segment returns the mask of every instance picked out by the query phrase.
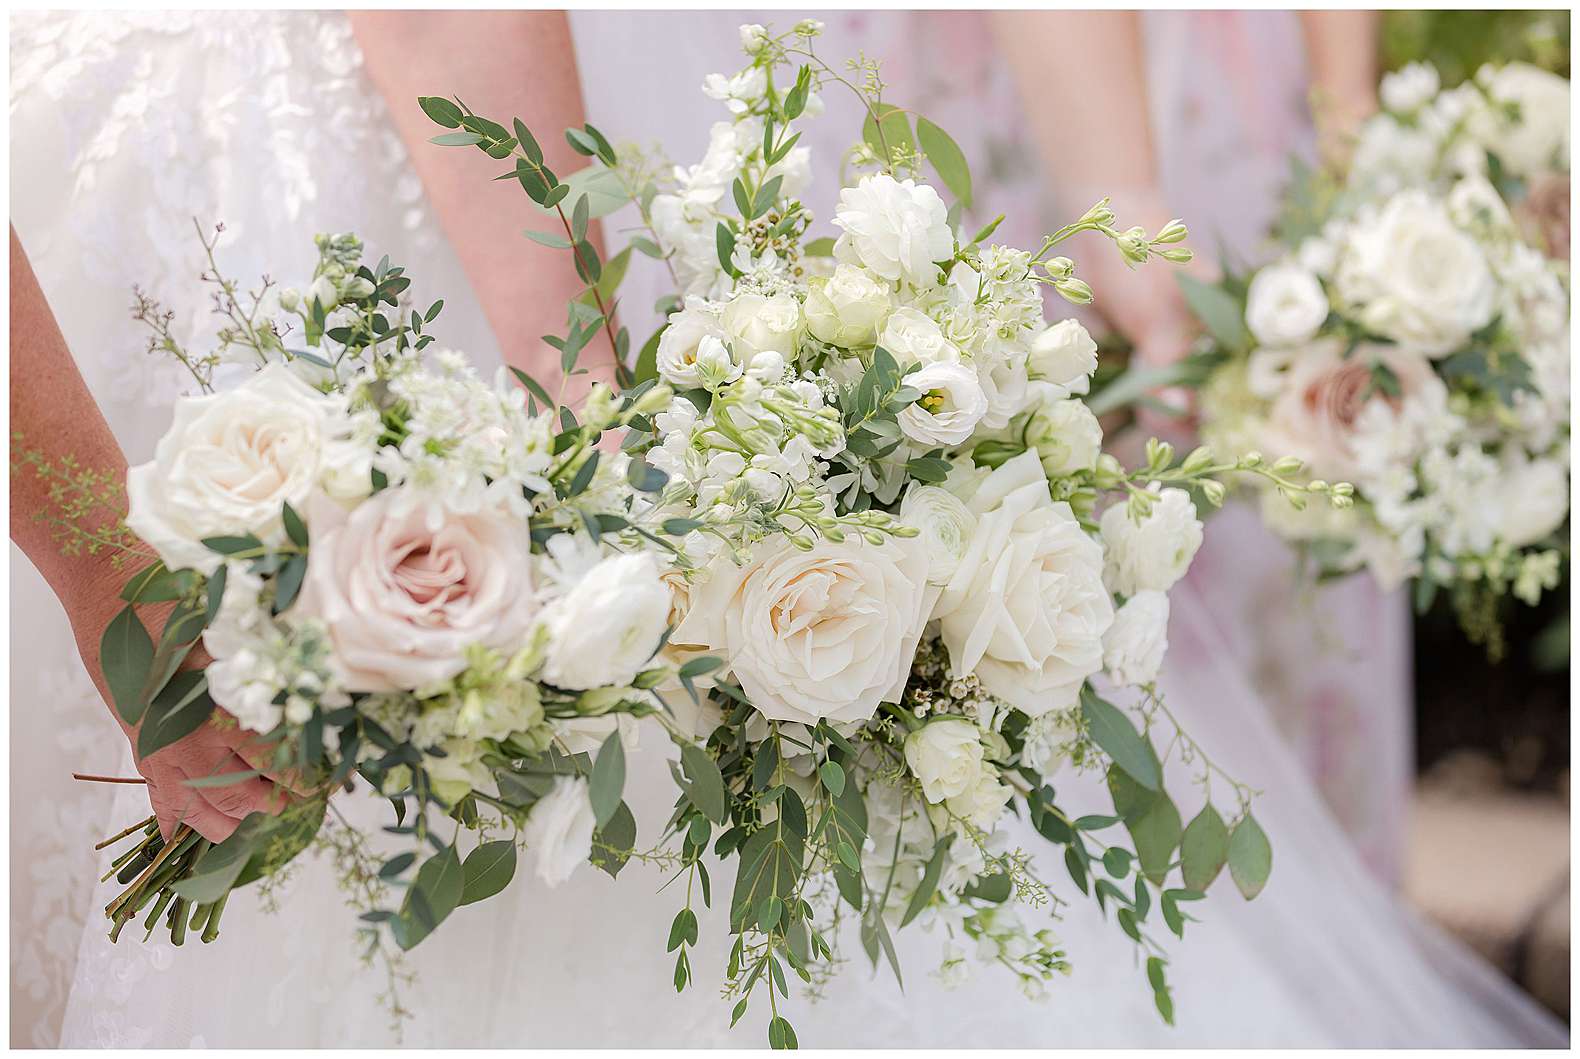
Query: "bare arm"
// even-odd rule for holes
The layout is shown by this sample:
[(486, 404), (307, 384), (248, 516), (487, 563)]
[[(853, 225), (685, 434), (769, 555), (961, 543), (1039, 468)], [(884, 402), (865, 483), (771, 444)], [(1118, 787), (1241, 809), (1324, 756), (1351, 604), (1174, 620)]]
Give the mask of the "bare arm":
[(1332, 157), (1334, 151), (1341, 151), (1356, 127), (1377, 109), (1379, 12), (1364, 10), (1327, 10), (1299, 12), (1314, 96), (1314, 110), (1325, 153)]
[[(558, 353), (540, 340), (542, 335), (564, 333), (566, 303), (583, 289), (567, 252), (538, 245), (519, 234), (525, 227), (561, 233), (560, 221), (534, 207), (517, 182), (489, 180), (504, 166), (492, 165), (475, 150), (442, 149), (427, 142), (439, 130), (417, 105), (418, 95), (458, 96), (480, 113), (499, 119), (520, 117), (536, 134), (550, 169), (562, 176), (587, 164), (564, 142), (563, 130), (586, 120), (569, 27), (563, 11), (353, 11), (350, 16), (371, 79), (382, 94), (445, 232), (477, 295), (506, 360), (550, 385), (559, 376)], [(583, 365), (594, 370), (567, 385), (567, 399), (575, 401), (591, 378), (612, 379), (613, 350), (599, 337), (584, 352)]]

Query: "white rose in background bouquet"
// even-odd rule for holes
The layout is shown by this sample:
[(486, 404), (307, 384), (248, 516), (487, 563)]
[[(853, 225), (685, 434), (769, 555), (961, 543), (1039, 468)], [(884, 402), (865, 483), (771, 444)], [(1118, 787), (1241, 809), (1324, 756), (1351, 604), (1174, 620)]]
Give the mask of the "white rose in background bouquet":
[[(1502, 649), (1500, 614), (1510, 596), (1531, 605), (1560, 584), (1567, 557), (1570, 391), (1568, 224), (1569, 82), (1531, 66), (1486, 67), (1469, 83), (1441, 91), (1436, 70), (1419, 64), (1385, 77), (1380, 94), (1386, 109), (1363, 125), (1347, 170), (1299, 176), (1279, 232), (1286, 251), (1279, 261), (1211, 287), (1186, 281), (1187, 296), (1209, 333), (1208, 348), (1188, 369), (1201, 388), (1203, 436), (1209, 446), (1259, 450), (1305, 461), (1278, 469), (1303, 484), (1342, 477), (1356, 487), (1353, 508), (1298, 511), (1268, 494), (1268, 525), (1307, 550), (1321, 575), (1366, 568), (1387, 588), (1413, 579), (1417, 605), (1423, 609), (1445, 590), (1469, 636), (1497, 655)], [(1552, 203), (1565, 203), (1556, 223)]]
[[(784, 33), (744, 29), (747, 69), (709, 77), (704, 92), (725, 106), (700, 164), (668, 167), (580, 128), (566, 136), (593, 164), (562, 183), (545, 169), (530, 130), (481, 118), (440, 97), (421, 100), (446, 145), (468, 145), (508, 164), (531, 199), (566, 218), (570, 248), (600, 307), (614, 297), (633, 250), (662, 260), (677, 287), (663, 303), (672, 314), (636, 355), (624, 442), (635, 480), (664, 480), (622, 517), (670, 533), (665, 582), (674, 592), (664, 655), (680, 661), (674, 685), (651, 683), (667, 704), (659, 718), (679, 749), (677, 806), (653, 859), (686, 876), (684, 904), (667, 930), (677, 989), (693, 984), (692, 949), (709, 922), (698, 905), (726, 904), (734, 942), (725, 976), (735, 1021), (764, 993), (787, 995), (789, 976), (827, 978), (851, 933), (874, 962), (896, 963), (892, 932), (920, 919), (942, 937), (940, 974), (952, 982), (971, 971), (963, 951), (1005, 968), (1033, 996), (1069, 964), (1044, 916), (1058, 889), (1032, 851), (1010, 848), (1005, 820), (1025, 811), (1076, 888), (1106, 907), (1139, 950), (1160, 1012), (1173, 1012), (1155, 927), (1183, 933), (1183, 909), (1227, 866), (1248, 899), (1267, 881), (1271, 855), (1244, 788), (1192, 754), (1206, 784), (1232, 803), (1200, 805), (1188, 826), (1163, 784), (1163, 764), (1194, 749), (1152, 688), (1166, 646), (1167, 596), (1202, 540), (1186, 486), (1222, 498), (1221, 474), (1240, 469), (1271, 476), (1291, 495), (1348, 504), (1344, 485), (1301, 485), (1252, 459), (1219, 462), (1203, 448), (1178, 461), (1168, 445), (1151, 444), (1145, 467), (1129, 472), (1101, 452), (1102, 429), (1081, 399), (1097, 366), (1097, 347), (1076, 320), (1046, 321), (1045, 293), (1083, 304), (1094, 296), (1058, 247), (1079, 231), (1102, 232), (1130, 262), (1189, 260), (1183, 224), (1121, 230), (1105, 201), (1030, 251), (989, 242), (996, 221), (970, 237), (957, 227), (972, 190), (966, 159), (943, 130), (884, 101), (874, 64), (859, 62), (855, 88), (814, 54), (815, 22)], [(822, 235), (796, 191), (815, 171), (796, 130), (824, 90), (856, 90), (868, 114), (837, 209)], [(561, 188), (600, 187), (601, 213), (632, 201), (642, 228), (605, 264), (583, 238), (593, 210)], [(1061, 807), (1047, 779), (1063, 763), (1107, 773), (1115, 815), (1076, 817)], [(587, 779), (594, 806), (618, 801), (623, 770), (605, 767), (612, 743), (596, 756)], [(769, 1043), (794, 1046), (797, 1034), (774, 1007)]]
[[(536, 381), (479, 378), (461, 355), (434, 347), (438, 301), (421, 314), (404, 303), (410, 279), (386, 260), (369, 268), (354, 236), (319, 237), (319, 262), (307, 295), (263, 287), (248, 296), (214, 264), (217, 238), (205, 242), (223, 325), (217, 350), (201, 355), (178, 345), (158, 304), (140, 295), (139, 317), (157, 330), (151, 347), (173, 354), (192, 371), (197, 392), (180, 400), (154, 460), (128, 473), (129, 513), (113, 542), (137, 568), (122, 593), (127, 605), (104, 633), (100, 659), (121, 719), (138, 728), (137, 753), (146, 757), (210, 722), (255, 732), (272, 770), (290, 771), (306, 794), (275, 815), (254, 812), (228, 840), (213, 845), (185, 825), (165, 840), (150, 819), (116, 837), (136, 839), (111, 865), (127, 888), (106, 910), (115, 939), (130, 922), (214, 941), (230, 891), (277, 872), (326, 829), (342, 832), (333, 847), (356, 882), (367, 945), (389, 957), (418, 943), (458, 907), (496, 894), (511, 880), (523, 839), (544, 879), (559, 883), (586, 860), (615, 873), (635, 846), (633, 814), (586, 779), (594, 754), (610, 768), (635, 717), (661, 708), (647, 690), (667, 672), (658, 656), (671, 614), (659, 507), (637, 499), (666, 480), (644, 464), (594, 448), (599, 436), (670, 405), (666, 386), (623, 397), (597, 384), (582, 409), (559, 408)], [(379, 853), (339, 815), (329, 793), (352, 784), (395, 807)], [(607, 322), (597, 311), (573, 313), (561, 345), (567, 371)], [(162, 601), (176, 607), (153, 637), (137, 608)], [(199, 642), (213, 658), (205, 669), (177, 670)], [(214, 786), (250, 780), (251, 771), (206, 778)], [(457, 822), (480, 832), (478, 841), (459, 840)]]

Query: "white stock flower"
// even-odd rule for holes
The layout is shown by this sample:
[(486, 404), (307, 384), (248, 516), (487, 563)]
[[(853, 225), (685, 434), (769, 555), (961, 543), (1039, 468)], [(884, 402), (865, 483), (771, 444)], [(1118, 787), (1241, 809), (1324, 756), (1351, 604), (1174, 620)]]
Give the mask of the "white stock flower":
[(1329, 301), (1316, 276), (1299, 265), (1287, 262), (1266, 267), (1256, 273), (1249, 286), (1245, 321), (1258, 342), (1264, 346), (1283, 347), (1305, 342), (1315, 335), (1329, 314)]
[(628, 552), (607, 556), (590, 569), (567, 593), (547, 607), (543, 618), (551, 634), (543, 674), (545, 680), (559, 687), (578, 690), (629, 684), (652, 658), (667, 625), (671, 601), (670, 589), (661, 581), (658, 563), (649, 552)]
[(1156, 680), (1167, 648), (1167, 628), (1170, 608), (1167, 593), (1154, 590), (1142, 590), (1129, 598), (1118, 610), (1113, 624), (1104, 638), (1104, 666), (1115, 683), (1129, 685), (1144, 685)]
[(934, 189), (910, 179), (898, 181), (886, 174), (864, 175), (856, 187), (842, 189), (833, 223), (842, 230), (834, 249), (840, 261), (862, 264), (880, 277), (892, 281), (904, 280), (921, 289), (936, 286), (939, 278), (935, 262), (947, 260), (954, 251), (953, 235), (948, 224), (945, 204)]
[(889, 314), (878, 334), (877, 344), (890, 353), (900, 366), (917, 365), (926, 366), (939, 363), (958, 363), (961, 358), (960, 350), (945, 337), (938, 324), (923, 312), (911, 307), (902, 307)]
[(713, 561), (708, 580), (693, 587), (691, 609), (671, 638), (701, 646), (724, 658), (755, 708), (769, 719), (811, 724), (822, 717), (834, 722), (870, 719), (881, 701), (899, 701), (927, 614), (927, 552), (920, 540), (895, 538), (874, 546), (853, 537), (839, 543), (823, 538), (803, 552), (781, 534), (759, 543), (744, 565), (737, 566), (726, 556)]
[(899, 514), (900, 522), (919, 530), (928, 555), (927, 580), (932, 584), (941, 586), (948, 583), (954, 574), (974, 532), (975, 518), (960, 499), (944, 488), (913, 481), (902, 502)]
[(738, 293), (728, 302), (722, 313), (722, 327), (731, 340), (735, 359), (749, 365), (759, 353), (774, 352), (787, 361), (793, 358), (801, 322), (800, 305), (792, 295), (783, 293), (770, 296), (754, 293)]
[(1071, 394), (1084, 394), (1089, 389), (1090, 378), (1098, 366), (1098, 345), (1079, 321), (1071, 317), (1043, 329), (1032, 341), (1027, 366), (1030, 376), (1063, 387)]
[(767, 88), (767, 74), (762, 68), (753, 66), (732, 76), (715, 73), (706, 75), (703, 85), (703, 91), (708, 97), (725, 103), (728, 109), (735, 114), (744, 114), (752, 104), (762, 98)]
[(1096, 417), (1084, 402), (1075, 397), (1046, 402), (1033, 411), (1024, 432), (1025, 443), (1037, 452), (1044, 472), (1051, 479), (1071, 474), (1078, 471), (1095, 469), (1103, 441), (1102, 429)]
[(911, 772), (921, 784), (927, 801), (935, 804), (960, 795), (975, 786), (982, 773), (984, 753), (977, 726), (969, 720), (951, 717), (931, 721), (907, 735), (904, 745), (905, 760)]
[(557, 776), (550, 791), (533, 805), (523, 833), (529, 848), (536, 851), (537, 860), (536, 875), (548, 885), (555, 886), (566, 881), (591, 854), (596, 818), (590, 803), (588, 781), (583, 777)]
[(1570, 85), (1567, 79), (1526, 63), (1514, 62), (1498, 67), (1484, 67), (1475, 77), (1490, 98), (1491, 105), (1472, 110), (1472, 128), (1479, 139), (1496, 154), (1505, 167), (1516, 175), (1528, 178), (1550, 170), (1568, 170), (1570, 148)]
[(860, 266), (842, 263), (836, 266), (832, 276), (811, 279), (804, 308), (808, 329), (818, 340), (844, 348), (854, 348), (874, 345), (880, 324), (891, 310), (890, 288)]
[(1066, 502), (1053, 503), (1036, 452), (1028, 451), (1007, 461), (986, 478), (967, 506), (978, 519), (970, 544), (934, 610), (955, 676), (975, 673), (987, 691), (1033, 716), (1072, 704), (1083, 681), (1102, 667), (1102, 636), (1113, 620), (1112, 600), (1102, 581), (1102, 548), (1084, 532)]
[(1105, 578), (1114, 592), (1127, 597), (1144, 590), (1167, 591), (1185, 574), (1203, 539), (1202, 527), (1188, 493), (1181, 489), (1169, 487), (1157, 492), (1149, 513), (1138, 521), (1132, 518), (1124, 502), (1115, 503), (1105, 510), (1099, 522), (1106, 552)]
[(201, 543), (204, 538), (252, 534), (267, 542), (283, 541), (282, 508), (287, 501), (301, 513), (311, 495), (327, 483), (351, 477), (337, 472), (349, 463), (363, 466), (363, 492), (371, 488), (369, 450), (346, 439), (353, 426), (343, 398), (318, 393), (281, 364), (271, 364), (232, 390), (177, 400), (171, 425), (158, 444), (153, 461), (131, 468), (127, 474), (128, 527), (155, 550), (168, 568), (213, 572), (222, 558)]
[(1412, 62), (1398, 70), (1387, 74), (1382, 78), (1379, 90), (1380, 99), (1386, 109), (1402, 114), (1412, 113), (1422, 107), (1436, 95), (1440, 88), (1439, 74), (1435, 67), (1426, 62)]
[(942, 362), (930, 364), (903, 377), (904, 385), (922, 391), (922, 396), (899, 412), (897, 418), (900, 429), (907, 437), (925, 446), (954, 446), (966, 441), (988, 410), (988, 400), (979, 382), (976, 371), (965, 365)]

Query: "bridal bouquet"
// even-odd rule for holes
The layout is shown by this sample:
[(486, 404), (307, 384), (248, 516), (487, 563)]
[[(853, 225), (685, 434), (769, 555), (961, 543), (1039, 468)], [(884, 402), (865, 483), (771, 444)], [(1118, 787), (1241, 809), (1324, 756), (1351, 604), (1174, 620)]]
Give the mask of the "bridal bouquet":
[(1440, 588), (1449, 592), (1467, 633), (1498, 651), (1498, 608), (1509, 594), (1531, 605), (1558, 585), (1567, 554), (1569, 447), (1569, 89), (1567, 81), (1529, 66), (1485, 67), (1472, 82), (1441, 92), (1433, 68), (1415, 64), (1383, 80), (1384, 110), (1362, 127), (1347, 171), (1327, 180), (1308, 174), (1296, 187), (1283, 228), (1285, 255), (1248, 276), (1230, 276), (1217, 286), (1187, 285), (1188, 297), (1210, 334), (1209, 372), (1200, 391), (1204, 438), (1214, 447), (1275, 450), (1306, 461), (1298, 480), (1344, 478), (1356, 486), (1356, 504), (1347, 508), (1291, 506), (1268, 494), (1267, 524), (1305, 547), (1321, 572), (1335, 574), (1365, 567), (1386, 587), (1414, 578), (1418, 605), (1425, 608)]
[[(668, 929), (678, 991), (693, 983), (692, 949), (716, 899), (735, 938), (725, 973), (735, 1021), (766, 992), (769, 1043), (794, 1047), (797, 1035), (777, 1007), (791, 975), (823, 987), (847, 924), (873, 961), (899, 968), (891, 935), (915, 921), (941, 935), (943, 978), (969, 976), (974, 961), (1001, 965), (1034, 997), (1069, 963), (1053, 930), (1034, 921), (1063, 902), (1031, 852), (1016, 845), (1011, 822), (1023, 812), (1081, 893), (1090, 895), (1140, 949), (1159, 1011), (1173, 1013), (1156, 924), (1182, 936), (1186, 911), (1226, 866), (1247, 899), (1267, 882), (1271, 853), (1244, 786), (1223, 775), (1176, 724), (1154, 687), (1166, 646), (1169, 596), (1203, 539), (1187, 484), (1222, 498), (1221, 475), (1238, 469), (1268, 476), (1292, 496), (1348, 504), (1345, 486), (1296, 481), (1254, 457), (1220, 463), (1204, 448), (1182, 459), (1154, 441), (1145, 467), (1130, 471), (1102, 452), (1102, 429), (1081, 398), (1097, 365), (1096, 345), (1077, 321), (1044, 319), (1045, 292), (1082, 304), (1093, 294), (1058, 248), (1077, 231), (1103, 232), (1130, 262), (1189, 260), (1185, 226), (1121, 230), (1105, 201), (1028, 251), (989, 242), (995, 224), (967, 237), (953, 221), (972, 193), (969, 168), (954, 141), (933, 123), (884, 102), (875, 64), (854, 63), (847, 78), (815, 55), (816, 22), (783, 34), (743, 26), (746, 68), (708, 77), (703, 91), (724, 106), (702, 161), (673, 169), (613, 147), (590, 126), (565, 135), (593, 164), (563, 181), (547, 168), (534, 134), (518, 120), (508, 128), (442, 96), (420, 100), (446, 147), (473, 147), (502, 162), (534, 202), (560, 217), (567, 237), (535, 237), (568, 250), (597, 302), (580, 306), (593, 319), (614, 298), (633, 249), (661, 260), (676, 284), (667, 321), (641, 349), (632, 376), (644, 410), (628, 418), (622, 449), (667, 480), (634, 508), (666, 530), (670, 680), (651, 685), (678, 748), (675, 808), (662, 842), (643, 854), (684, 877), (685, 902)], [(828, 236), (798, 198), (815, 171), (796, 124), (822, 110), (819, 92), (833, 85), (855, 90), (868, 114)], [(641, 229), (606, 265), (588, 240), (587, 186), (605, 190), (602, 213), (633, 202)], [(1062, 768), (1106, 774), (1112, 813), (1069, 812), (1051, 782)], [(1188, 821), (1164, 783), (1164, 765), (1178, 755), (1198, 770), (1202, 796)], [(591, 795), (617, 799), (620, 779), (593, 762)], [(712, 883), (718, 859), (734, 862), (722, 893)]]
[[(156, 329), (152, 345), (190, 368), (198, 393), (181, 399), (153, 460), (129, 471), (123, 550), (150, 558), (126, 582), (126, 606), (104, 632), (100, 660), (117, 709), (144, 759), (209, 722), (254, 733), (248, 771), (234, 767), (191, 784), (217, 788), (277, 776), (300, 797), (248, 817), (231, 838), (214, 846), (185, 825), (166, 839), (149, 819), (110, 840), (137, 839), (110, 867), (128, 887), (106, 910), (114, 938), (138, 916), (150, 934), (163, 922), (178, 945), (189, 930), (212, 942), (230, 891), (278, 872), (316, 837), (334, 792), (359, 777), (394, 808), (387, 830), (406, 848), (378, 862), (355, 827), (340, 826), (337, 848), (363, 894), (368, 943), (413, 947), (457, 907), (497, 894), (514, 875), (518, 836), (537, 851), (539, 875), (556, 881), (585, 859), (617, 872), (636, 836), (629, 808), (587, 793), (591, 751), (605, 770), (619, 766), (620, 724), (655, 708), (636, 683), (663, 641), (672, 602), (651, 542), (663, 540), (654, 506), (638, 499), (665, 479), (631, 457), (594, 448), (599, 436), (670, 405), (663, 385), (623, 398), (597, 383), (581, 409), (560, 408), (534, 380), (480, 379), (461, 355), (432, 346), (440, 301), (421, 312), (404, 306), (410, 279), (386, 260), (368, 267), (354, 236), (321, 236), (310, 287), (245, 293), (214, 264), (215, 235), (205, 276), (223, 321), (218, 350), (199, 356), (174, 340), (169, 314), (141, 295), (138, 316)], [(175, 604), (157, 637), (149, 635), (137, 607)], [(570, 360), (593, 332), (573, 326), (561, 343)], [(456, 822), (480, 832), (463, 857)], [(200, 641), (210, 660), (188, 666)]]

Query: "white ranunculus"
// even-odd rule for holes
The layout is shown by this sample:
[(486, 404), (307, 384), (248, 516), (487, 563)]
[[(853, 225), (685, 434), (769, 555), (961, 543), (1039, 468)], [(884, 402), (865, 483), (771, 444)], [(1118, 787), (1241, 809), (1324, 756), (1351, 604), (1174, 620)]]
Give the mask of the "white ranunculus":
[(590, 803), (588, 781), (583, 777), (557, 776), (551, 790), (532, 807), (523, 834), (529, 848), (536, 851), (537, 860), (536, 875), (551, 887), (566, 881), (591, 854), (596, 818)]
[(1099, 421), (1084, 402), (1075, 397), (1045, 402), (1032, 413), (1024, 434), (1026, 444), (1037, 452), (1045, 474), (1051, 479), (1084, 470), (1094, 470), (1101, 451), (1103, 436)]
[(1104, 638), (1104, 664), (1111, 678), (1117, 683), (1127, 685), (1144, 685), (1156, 680), (1167, 648), (1167, 628), (1170, 608), (1167, 593), (1153, 590), (1141, 590), (1131, 597), (1117, 611), (1114, 622)]
[(1438, 93), (1440, 86), (1438, 71), (1430, 63), (1412, 62), (1400, 69), (1387, 74), (1382, 78), (1379, 90), (1381, 101), (1386, 109), (1401, 114), (1412, 113), (1422, 107)]
[(691, 609), (671, 638), (698, 645), (723, 658), (756, 709), (770, 719), (811, 724), (822, 718), (832, 721), (864, 721), (872, 716), (880, 702), (897, 702), (908, 677), (932, 593), (927, 588), (928, 555), (920, 539), (892, 539), (878, 547), (852, 537), (840, 543), (821, 538), (809, 551), (798, 550), (781, 534), (760, 543), (745, 563), (738, 567), (725, 556), (711, 563), (709, 580), (693, 587)]
[(569, 592), (546, 608), (544, 620), (550, 631), (550, 642), (543, 672), (544, 679), (557, 686), (576, 690), (629, 684), (652, 658), (667, 626), (671, 601), (670, 589), (662, 582), (657, 562), (649, 552), (628, 552), (605, 557), (579, 580)]
[(944, 203), (934, 189), (909, 179), (900, 182), (885, 173), (863, 176), (856, 187), (842, 189), (833, 223), (844, 232), (836, 241), (835, 254), (839, 260), (863, 265), (879, 276), (890, 281), (903, 280), (922, 289), (938, 285), (937, 262), (949, 259), (955, 249)]
[(975, 517), (958, 497), (944, 488), (914, 482), (907, 491), (901, 505), (899, 516), (901, 522), (919, 530), (928, 555), (928, 582), (941, 587), (951, 579), (968, 545), (975, 527)]
[(974, 369), (965, 365), (942, 362), (928, 365), (903, 377), (904, 385), (922, 391), (922, 397), (897, 413), (898, 425), (906, 436), (925, 446), (954, 446), (966, 441), (988, 410), (988, 402)]
[(1569, 477), (1562, 464), (1552, 459), (1527, 459), (1523, 453), (1505, 457), (1496, 500), (1492, 505), (1499, 514), (1499, 538), (1514, 549), (1535, 544), (1559, 529), (1567, 516), (1569, 507)]
[[(345, 438), (351, 427), (344, 399), (314, 391), (283, 365), (274, 364), (251, 376), (235, 390), (178, 399), (170, 428), (159, 442), (153, 461), (131, 468), (127, 475), (128, 527), (155, 550), (168, 568), (213, 572), (222, 558), (201, 543), (204, 538), (252, 534), (267, 542), (283, 542), (282, 509), (286, 501), (302, 513), (310, 496), (322, 486), (354, 477), (340, 472), (348, 462), (369, 466), (370, 452)], [(363, 470), (363, 492), (371, 488), (369, 474)]]
[(960, 350), (945, 337), (938, 324), (923, 312), (910, 307), (895, 309), (885, 321), (878, 335), (877, 344), (890, 353), (900, 366), (917, 365), (925, 366), (937, 363), (958, 363), (961, 357)]
[(967, 505), (978, 521), (971, 542), (934, 610), (956, 676), (975, 673), (987, 691), (1033, 716), (1073, 704), (1083, 681), (1102, 667), (1102, 637), (1114, 618), (1111, 597), (1102, 582), (1102, 548), (1084, 532), (1066, 502), (1053, 503), (1036, 452), (1028, 451), (1005, 462), (987, 477)]
[(1083, 394), (1088, 391), (1091, 377), (1098, 365), (1097, 344), (1079, 321), (1071, 317), (1047, 327), (1032, 340), (1027, 367), (1031, 377), (1064, 387), (1070, 394)]
[(911, 772), (921, 784), (927, 801), (935, 804), (960, 795), (975, 786), (983, 770), (984, 753), (977, 727), (973, 722), (961, 718), (949, 717), (931, 721), (907, 735), (904, 745), (905, 760)]
[(1247, 325), (1259, 343), (1265, 346), (1284, 347), (1305, 342), (1315, 335), (1329, 314), (1329, 301), (1316, 276), (1299, 265), (1288, 262), (1269, 266), (1257, 272), (1249, 285), (1246, 315)]
[(1102, 514), (1100, 524), (1106, 555), (1105, 577), (1113, 591), (1127, 597), (1144, 590), (1167, 591), (1185, 574), (1203, 539), (1202, 526), (1188, 492), (1172, 487), (1159, 491), (1149, 513), (1139, 521), (1132, 519), (1124, 502), (1115, 503)]
[(499, 509), (463, 514), (440, 511), (435, 525), (433, 506), (405, 504), (400, 489), (386, 489), (347, 513), (328, 501), (313, 506), (308, 521), (313, 536), (307, 571), (299, 597), (287, 614), (293, 619), (323, 621), (346, 687), (353, 691), (415, 690), (442, 683), (466, 668), (465, 649), (479, 645), (510, 653), (525, 644), (538, 613), (526, 521)]
[(1525, 179), (1548, 171), (1568, 169), (1570, 149), (1570, 83), (1564, 78), (1526, 63), (1514, 62), (1498, 67), (1483, 67), (1476, 78), (1490, 98), (1491, 105), (1472, 110), (1472, 128), (1477, 138), (1496, 154), (1507, 170)]
[(700, 299), (689, 299), (685, 308), (670, 315), (667, 327), (661, 335), (655, 356), (655, 364), (660, 375), (668, 382), (682, 388), (700, 388), (717, 375), (721, 381), (731, 381), (739, 376), (741, 368), (731, 357), (728, 349), (722, 340), (723, 334), (719, 321)]
[(843, 348), (859, 348), (874, 345), (880, 324), (891, 311), (890, 287), (858, 265), (838, 264), (831, 276), (813, 278), (810, 282), (804, 308), (808, 329), (818, 340)]
[(1335, 274), (1338, 299), (1371, 331), (1419, 349), (1431, 357), (1450, 353), (1493, 318), (1497, 285), (1479, 244), (1453, 224), (1443, 203), (1419, 191), (1407, 191), (1394, 196), (1376, 215), (1354, 225)]
[(801, 322), (800, 305), (793, 296), (781, 293), (770, 297), (755, 293), (741, 293), (735, 295), (726, 306), (722, 315), (723, 329), (731, 340), (736, 361), (749, 365), (760, 352), (775, 352), (787, 361), (793, 358)]

